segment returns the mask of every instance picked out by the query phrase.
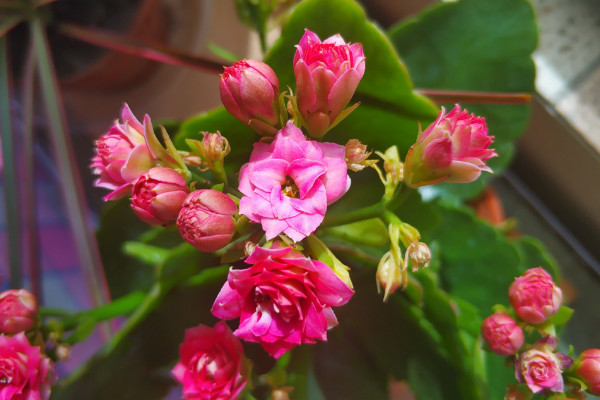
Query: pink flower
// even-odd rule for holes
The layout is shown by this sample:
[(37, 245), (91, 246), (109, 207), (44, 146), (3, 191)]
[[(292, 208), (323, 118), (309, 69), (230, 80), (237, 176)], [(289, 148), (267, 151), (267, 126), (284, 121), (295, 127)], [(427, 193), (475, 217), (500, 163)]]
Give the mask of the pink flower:
[(278, 101), (279, 93), (279, 82), (275, 73), (267, 64), (254, 60), (242, 60), (236, 62), (233, 66), (226, 68), (220, 79), (220, 94), (223, 104), (229, 113), (262, 135), (274, 135), (280, 126)]
[(575, 366), (576, 375), (588, 386), (587, 391), (592, 394), (596, 395), (600, 395), (600, 349), (588, 349), (582, 352), (576, 362), (576, 368)]
[(562, 304), (562, 291), (554, 283), (551, 276), (541, 267), (528, 269), (523, 276), (516, 278), (509, 288), (509, 300), (514, 308), (516, 313), (522, 320), (531, 324), (540, 324), (556, 313)]
[(493, 136), (488, 136), (484, 118), (468, 114), (466, 110), (461, 111), (460, 106), (456, 105), (454, 109), (446, 115), (443, 107), (436, 121), (429, 126), (425, 131), (420, 131), (416, 142), (409, 150), (406, 157), (404, 167), (404, 178), (406, 183), (413, 187), (436, 184), (445, 181), (455, 183), (467, 183), (476, 180), (480, 175), (482, 171), (493, 172), (485, 163), (490, 158), (497, 156), (493, 149), (487, 148), (492, 144)]
[(344, 146), (307, 140), (302, 133), (292, 122), (288, 122), (270, 145), (265, 143), (256, 143), (249, 162), (241, 168), (239, 189), (244, 195), (240, 201), (240, 213), (247, 216), (251, 221), (261, 223), (268, 241), (283, 232), (295, 241), (301, 240), (316, 230), (323, 220), (328, 205), (340, 198), (349, 189), (350, 179), (347, 174)]
[(45, 400), (49, 398), (51, 386), (54, 382), (53, 365), (51, 361), (41, 354), (39, 347), (31, 345), (22, 331), (14, 336), (0, 335), (0, 400), (31, 400), (38, 399)]
[(177, 218), (177, 226), (182, 237), (199, 250), (207, 252), (211, 251), (215, 251), (224, 247), (230, 242), (235, 230), (235, 224), (233, 216), (238, 211), (235, 203), (230, 197), (223, 193), (212, 189), (202, 189), (190, 193), (183, 203), (182, 207)]
[(38, 308), (37, 301), (34, 295), (25, 289), (12, 289), (0, 293), (0, 333), (12, 334), (29, 330), (34, 326), (36, 320)]
[(297, 47), (293, 62), (296, 81), (297, 104), (309, 134), (314, 137), (321, 137), (349, 103), (365, 71), (365, 60), (362, 45), (358, 43), (352, 44), (346, 43), (340, 35), (331, 36), (322, 42), (317, 35), (309, 30), (306, 30)]
[(558, 354), (552, 352), (543, 346), (541, 347), (535, 347), (520, 354), (515, 361), (515, 373), (516, 377), (519, 382), (525, 382), (532, 392), (537, 393), (544, 391), (562, 392), (564, 389), (564, 384), (562, 374), (562, 370), (565, 363)]
[(202, 324), (197, 327), (186, 330), (184, 342), (180, 345), (180, 353), (181, 361), (175, 365), (172, 371), (173, 376), (183, 385), (183, 397), (187, 399), (210, 400), (226, 400), (235, 399), (247, 383), (248, 373), (244, 360), (242, 345), (224, 322), (220, 321), (212, 328)]
[(482, 335), (488, 344), (491, 350), (495, 353), (502, 356), (509, 356), (514, 354), (522, 347), (524, 340), (523, 331), (510, 316), (502, 313), (497, 313), (489, 316), (483, 321), (481, 329)]
[(95, 183), (96, 186), (111, 189), (111, 193), (104, 197), (105, 201), (119, 199), (129, 194), (134, 183), (142, 173), (146, 172), (155, 165), (154, 158), (147, 145), (144, 134), (147, 125), (152, 126), (149, 116), (145, 116), (143, 126), (135, 117), (126, 103), (122, 110), (123, 124), (116, 120), (113, 127), (96, 142), (96, 154), (92, 159), (91, 165), (93, 172), (99, 176)]
[(326, 330), (338, 324), (331, 307), (344, 305), (354, 293), (326, 264), (306, 257), (294, 249), (275, 243), (270, 249), (259, 247), (245, 260), (252, 267), (241, 270), (230, 270), (227, 281), (221, 290), (212, 307), (212, 313), (219, 318), (227, 320), (240, 317), (240, 326), (233, 334), (245, 340), (260, 343), (266, 351), (277, 359), (287, 351), (302, 343), (313, 343), (317, 340), (327, 340)]
[(131, 203), (132, 209), (141, 220), (151, 225), (164, 225), (176, 220), (183, 203), (189, 192), (185, 179), (176, 171), (170, 168), (160, 167), (155, 167), (140, 176), (133, 188)]

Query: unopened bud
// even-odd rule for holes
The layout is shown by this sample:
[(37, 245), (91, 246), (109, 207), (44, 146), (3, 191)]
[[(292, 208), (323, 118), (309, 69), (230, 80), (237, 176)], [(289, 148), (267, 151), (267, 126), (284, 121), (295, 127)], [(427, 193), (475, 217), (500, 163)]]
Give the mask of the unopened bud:
[(38, 307), (36, 299), (34, 295), (25, 289), (12, 289), (0, 293), (0, 333), (13, 334), (29, 330), (34, 326), (36, 318)]
[(367, 152), (367, 146), (363, 144), (357, 139), (350, 139), (345, 146), (345, 160), (349, 169), (356, 172), (361, 170), (368, 166), (373, 164), (377, 162), (376, 160), (368, 160), (368, 156), (369, 157), (373, 151)]
[(575, 362), (575, 374), (586, 384), (588, 392), (595, 395), (600, 395), (600, 349), (591, 348), (593, 349), (588, 349), (582, 352), (579, 357)]
[(61, 361), (64, 361), (71, 357), (71, 348), (69, 345), (61, 343), (57, 345), (55, 350), (57, 358)]
[(400, 160), (398, 150), (396, 146), (391, 146), (383, 154), (377, 153), (384, 159), (384, 170), (386, 173), (386, 179), (388, 182), (392, 182), (396, 184), (402, 181), (403, 177), (403, 164)]
[(202, 142), (204, 152), (202, 154), (205, 160), (210, 164), (223, 160), (229, 153), (231, 149), (229, 143), (226, 138), (221, 135), (220, 132), (212, 133), (203, 132), (204, 136)]
[(407, 249), (408, 256), (412, 262), (412, 271), (415, 272), (420, 268), (427, 268), (431, 260), (431, 252), (429, 248), (425, 243), (421, 242), (412, 242)]
[(273, 400), (287, 400), (291, 399), (289, 394), (293, 389), (293, 387), (280, 387), (282, 388), (277, 388), (272, 391), (271, 396)]
[(376, 273), (376, 280), (379, 293), (383, 287), (384, 291), (384, 301), (386, 301), (389, 295), (397, 290), (401, 285), (405, 284), (404, 279), (404, 273), (403, 268), (391, 251), (388, 251), (380, 260)]

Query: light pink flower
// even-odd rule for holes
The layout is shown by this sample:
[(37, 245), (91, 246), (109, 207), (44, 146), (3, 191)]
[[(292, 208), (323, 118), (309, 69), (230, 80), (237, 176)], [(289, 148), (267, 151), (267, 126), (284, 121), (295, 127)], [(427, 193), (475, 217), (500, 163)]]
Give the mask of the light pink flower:
[(183, 397), (187, 399), (210, 400), (230, 400), (235, 399), (247, 383), (248, 373), (244, 360), (242, 345), (224, 322), (220, 321), (212, 328), (202, 324), (194, 328), (186, 329), (185, 338), (180, 347), (180, 353), (181, 361), (175, 365), (172, 371), (173, 376), (183, 385)]
[(588, 349), (582, 352), (577, 360), (575, 370), (576, 374), (588, 387), (586, 390), (590, 393), (597, 396), (600, 395), (600, 349), (592, 348), (593, 349)]
[(562, 392), (564, 389), (564, 383), (562, 375), (562, 371), (568, 362), (565, 356), (554, 353), (544, 346), (539, 347), (535, 347), (520, 354), (515, 360), (515, 376), (519, 382), (525, 382), (532, 392), (537, 393), (546, 391)]
[(134, 185), (132, 193), (131, 204), (132, 209), (141, 220), (151, 225), (164, 225), (176, 220), (183, 203), (189, 192), (185, 179), (176, 171), (170, 168), (160, 167), (155, 167), (140, 176)]
[(340, 198), (349, 189), (350, 179), (347, 174), (344, 146), (307, 140), (300, 129), (289, 121), (271, 144), (256, 143), (249, 162), (241, 168), (239, 189), (244, 195), (240, 201), (240, 213), (247, 216), (251, 221), (261, 223), (268, 241), (283, 232), (295, 241), (301, 240), (316, 230), (323, 220), (328, 205)]
[(133, 184), (141, 174), (147, 171), (155, 165), (155, 161), (150, 150), (147, 145), (144, 134), (147, 125), (152, 126), (148, 114), (144, 118), (143, 126), (135, 117), (126, 103), (122, 110), (122, 124), (117, 120), (114, 125), (109, 131), (96, 141), (96, 154), (92, 159), (91, 168), (99, 177), (95, 182), (96, 186), (113, 190), (104, 199), (105, 201), (118, 199), (130, 194)]
[(515, 320), (506, 314), (502, 313), (497, 313), (489, 316), (483, 321), (481, 329), (482, 335), (488, 344), (491, 350), (495, 353), (502, 356), (509, 356), (514, 354), (522, 347), (524, 340), (523, 330), (516, 324)]
[(190, 193), (184, 202), (177, 218), (177, 226), (180, 233), (183, 238), (195, 247), (201, 251), (215, 251), (220, 249), (227, 245), (231, 240), (235, 231), (235, 224), (233, 216), (238, 211), (235, 203), (230, 197), (223, 193), (212, 189), (202, 189)]
[(365, 60), (362, 45), (358, 43), (352, 44), (346, 43), (339, 34), (329, 37), (322, 42), (318, 36), (310, 30), (306, 30), (297, 47), (293, 62), (296, 85), (297, 104), (309, 134), (314, 137), (321, 137), (350, 101), (365, 71)]
[(420, 131), (415, 144), (409, 150), (406, 157), (404, 167), (404, 178), (406, 183), (413, 187), (436, 184), (441, 182), (464, 183), (472, 182), (480, 176), (481, 171), (493, 172), (485, 163), (490, 158), (497, 156), (493, 149), (489, 148), (493, 140), (493, 136), (488, 136), (486, 123), (484, 118), (468, 114), (466, 110), (461, 110), (457, 104), (446, 116), (443, 107), (435, 122), (430, 125), (425, 131)]
[(0, 333), (12, 334), (29, 330), (34, 326), (36, 320), (38, 308), (37, 301), (34, 295), (25, 289), (12, 289), (0, 293)]
[(230, 270), (227, 281), (221, 290), (212, 307), (212, 313), (219, 318), (228, 320), (240, 317), (240, 326), (233, 334), (245, 340), (260, 343), (266, 351), (277, 359), (287, 351), (302, 343), (313, 343), (317, 340), (327, 340), (326, 330), (338, 324), (331, 307), (344, 305), (354, 293), (326, 264), (306, 257), (294, 249), (276, 243), (269, 249), (258, 247), (246, 261), (252, 267), (241, 270)]
[(557, 312), (561, 306), (563, 297), (562, 292), (554, 283), (552, 278), (542, 267), (538, 267), (527, 270), (523, 276), (516, 278), (509, 288), (509, 300), (514, 308), (517, 315), (524, 321), (533, 324), (539, 324), (545, 321)]
[(220, 94), (222, 102), (229, 113), (262, 135), (274, 135), (280, 126), (278, 101), (279, 93), (279, 82), (275, 73), (267, 64), (254, 60), (242, 60), (237, 62), (232, 66), (226, 68), (220, 79)]
[(0, 334), (0, 400), (45, 400), (49, 398), (51, 385), (55, 382), (53, 363), (41, 353), (39, 347), (31, 345), (22, 331), (12, 337)]

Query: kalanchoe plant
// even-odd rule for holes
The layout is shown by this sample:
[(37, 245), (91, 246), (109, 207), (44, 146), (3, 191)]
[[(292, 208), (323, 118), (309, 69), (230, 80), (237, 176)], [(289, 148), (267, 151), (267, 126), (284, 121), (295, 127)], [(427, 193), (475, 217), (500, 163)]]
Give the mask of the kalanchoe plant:
[[(0, 360), (2, 397), (15, 400), (24, 393), (47, 397), (52, 363), (68, 357), (70, 346), (84, 340), (98, 322), (115, 317), (128, 316), (106, 346), (52, 394), (58, 399), (102, 397), (107, 386), (131, 388), (131, 395), (151, 400), (164, 396), (169, 386), (180, 385), (182, 396), (189, 399), (248, 400), (323, 398), (353, 400), (390, 398), (387, 388), (408, 383), (416, 398), (484, 400), (504, 396), (504, 383), (487, 385), (500, 374), (487, 372), (493, 357), (505, 357), (509, 378), (506, 399), (578, 397), (597, 392), (596, 357), (593, 351), (564, 355), (556, 347), (558, 328), (568, 320), (562, 293), (549, 274), (538, 268), (524, 272), (527, 259), (547, 259), (542, 247), (533, 250), (517, 240), (511, 242), (467, 211), (462, 201), (473, 193), (473, 185), (456, 185), (456, 195), (436, 200), (448, 187), (437, 183), (467, 183), (490, 177), (482, 172), (500, 172), (506, 163), (512, 126), (523, 125), (528, 111), (516, 105), (509, 114), (469, 104), (470, 114), (458, 104), (449, 112), (414, 91), (407, 71), (412, 71), (417, 85), (427, 87), (428, 72), (436, 71), (448, 87), (468, 81), (470, 90), (488, 90), (487, 80), (508, 90), (532, 91), (531, 42), (535, 42), (533, 13), (525, 0), (445, 2), (418, 19), (385, 33), (369, 22), (361, 8), (353, 0), (303, 0), (286, 16), (281, 35), (262, 60), (243, 59), (223, 69), (217, 89), (225, 107), (184, 121), (173, 140), (162, 126), (153, 126), (148, 114), (139, 122), (126, 104), (113, 128), (99, 138), (91, 169), (99, 176), (96, 185), (110, 190), (105, 200), (131, 197), (108, 208), (98, 237), (111, 272), (110, 283), (127, 283), (115, 289), (115, 301), (99, 308), (71, 313), (41, 308), (39, 317), (28, 307), (7, 307), (26, 322), (1, 339), (22, 349), (9, 365)], [(143, 351), (144, 357), (128, 358), (142, 389), (136, 389), (118, 359)], [(490, 36), (500, 43), (473, 51), (459, 45)], [(482, 322), (492, 304), (504, 301), (508, 285), (511, 306), (500, 306)], [(489, 58), (501, 65), (503, 74), (486, 73)], [(517, 20), (507, 31), (498, 22), (509, 15)], [(480, 345), (497, 354), (481, 358)], [(444, 48), (430, 49), (430, 44), (441, 42)], [(136, 261), (116, 255), (123, 250)], [(509, 93), (507, 99), (527, 97)], [(510, 50), (518, 39), (519, 51)]]

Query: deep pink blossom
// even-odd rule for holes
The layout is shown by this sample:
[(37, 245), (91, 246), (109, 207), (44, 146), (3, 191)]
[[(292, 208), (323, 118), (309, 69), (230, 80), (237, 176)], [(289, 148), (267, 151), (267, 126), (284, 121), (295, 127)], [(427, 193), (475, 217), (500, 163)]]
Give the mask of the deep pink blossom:
[(251, 264), (250, 268), (239, 270), (230, 270), (227, 281), (221, 290), (212, 308), (213, 314), (222, 319), (240, 318), (240, 326), (233, 334), (245, 340), (260, 343), (273, 357), (278, 358), (287, 351), (302, 343), (313, 343), (317, 340), (327, 340), (326, 330), (338, 324), (331, 307), (342, 305), (349, 301), (354, 292), (326, 264), (306, 257), (294, 249), (275, 243), (270, 249), (257, 247), (250, 257), (246, 258), (246, 263)]
[(443, 107), (435, 122), (428, 126), (427, 130), (419, 132), (416, 142), (409, 150), (406, 157), (404, 167), (404, 179), (407, 184), (413, 187), (436, 184), (441, 182), (464, 183), (472, 182), (479, 177), (482, 171), (493, 172), (485, 163), (490, 158), (497, 156), (493, 149), (489, 148), (493, 141), (493, 136), (487, 135), (487, 127), (484, 118), (468, 114), (466, 110), (462, 110), (457, 104), (446, 116)]
[(100, 176), (95, 182), (96, 186), (113, 190), (103, 200), (116, 200), (130, 194), (133, 185), (140, 175), (155, 166), (155, 160), (146, 142), (144, 134), (147, 125), (152, 127), (150, 117), (146, 115), (142, 125), (135, 117), (126, 103), (122, 110), (122, 124), (117, 120), (114, 125), (109, 131), (96, 141), (96, 154), (92, 159), (91, 165), (93, 172)]
[(174, 169), (162, 167), (155, 167), (140, 176), (134, 185), (132, 192), (131, 205), (132, 209), (141, 220), (151, 225), (164, 225), (175, 221), (179, 213), (183, 203), (189, 192), (185, 179)]
[(41, 354), (39, 347), (30, 345), (24, 333), (20, 332), (12, 337), (0, 334), (0, 400), (45, 400), (49, 398), (51, 386), (55, 381), (53, 364), (49, 359)]
[(226, 68), (220, 79), (220, 96), (223, 104), (229, 113), (262, 135), (274, 135), (280, 126), (279, 115), (279, 83), (275, 72), (265, 63), (254, 60), (242, 60), (237, 62), (232, 66)]
[(514, 354), (522, 347), (524, 340), (524, 335), (522, 330), (511, 317), (503, 313), (497, 313), (489, 316), (483, 321), (481, 329), (482, 335), (488, 344), (491, 350), (495, 353), (502, 356), (509, 356)]
[(175, 366), (172, 371), (173, 376), (183, 385), (183, 397), (187, 399), (208, 400), (230, 400), (235, 399), (247, 383), (248, 373), (244, 359), (242, 345), (224, 322), (220, 321), (212, 328), (202, 324), (194, 328), (186, 329), (185, 338), (180, 347), (180, 354), (181, 360)]
[(34, 326), (37, 316), (38, 307), (36, 297), (31, 293), (24, 289), (12, 289), (0, 293), (0, 333), (5, 333), (12, 334), (29, 330)]
[(517, 315), (524, 321), (533, 324), (541, 324), (557, 312), (562, 304), (563, 297), (561, 289), (555, 285), (551, 276), (542, 267), (538, 267), (527, 270), (524, 275), (516, 278), (509, 288), (509, 300), (514, 308)]
[(233, 216), (238, 211), (235, 202), (227, 195), (216, 190), (208, 189), (202, 189), (190, 193), (183, 203), (182, 207), (177, 218), (177, 226), (180, 233), (183, 238), (195, 247), (201, 251), (215, 251), (220, 249), (227, 245), (231, 240), (235, 231), (235, 224)]
[(536, 346), (518, 355), (515, 361), (515, 375), (518, 381), (526, 383), (530, 390), (535, 393), (552, 391), (561, 393), (564, 389), (564, 383), (562, 375), (562, 370), (569, 361), (563, 360), (563, 356), (553, 352), (548, 348)]
[(241, 168), (239, 189), (244, 195), (240, 201), (240, 213), (247, 216), (251, 221), (261, 223), (268, 241), (283, 232), (295, 241), (301, 240), (316, 230), (323, 220), (328, 205), (340, 198), (349, 189), (350, 181), (347, 172), (344, 146), (332, 143), (323, 143), (305, 139), (301, 130), (289, 121), (284, 128), (279, 131), (274, 141), (270, 144), (260, 142), (255, 144), (249, 162)]
[(344, 109), (350, 101), (365, 71), (365, 59), (361, 43), (350, 44), (345, 42), (339, 34), (329, 37), (323, 41), (313, 32), (306, 30), (297, 47), (293, 62), (296, 81), (297, 101), (298, 107), (310, 135), (314, 137), (321, 137)]

